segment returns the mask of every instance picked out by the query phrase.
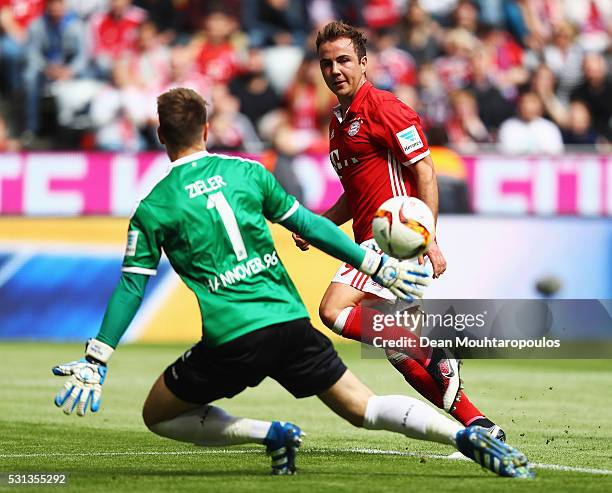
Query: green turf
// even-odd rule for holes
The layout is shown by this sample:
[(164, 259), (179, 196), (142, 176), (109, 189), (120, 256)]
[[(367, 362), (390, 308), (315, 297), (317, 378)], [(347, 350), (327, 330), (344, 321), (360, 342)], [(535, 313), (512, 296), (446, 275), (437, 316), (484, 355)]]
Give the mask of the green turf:
[[(140, 407), (154, 378), (185, 348), (177, 346), (122, 346), (113, 358), (104, 392), (102, 412), (82, 418), (63, 415), (51, 402), (63, 380), (50, 374), (50, 366), (81, 356), (81, 345), (4, 343), (0, 347), (0, 358), (3, 378), (0, 384), (0, 472), (68, 472), (70, 491), (166, 491), (258, 492), (285, 489), (290, 492), (425, 491), (556, 491), (612, 491), (612, 476), (545, 470), (538, 470), (538, 478), (532, 482), (499, 478), (467, 462), (422, 458), (427, 455), (453, 452), (449, 448), (383, 432), (370, 432), (354, 428), (326, 410), (317, 399), (295, 400), (272, 380), (231, 400), (219, 403), (232, 414), (264, 419), (292, 420), (302, 426), (309, 435), (299, 457), (299, 474), (294, 477), (269, 477), (269, 458), (249, 445), (229, 451), (214, 451), (162, 439), (148, 432), (140, 420)], [(462, 369), (470, 398), (506, 429), (510, 441), (529, 455), (533, 462), (612, 470), (612, 361), (468, 361)], [(349, 367), (378, 393), (416, 395), (384, 360), (362, 360), (357, 345), (338, 346)], [(416, 456), (376, 455), (347, 451), (355, 448), (410, 452)], [(4, 487), (3, 491), (38, 491), (42, 488)], [(39, 454), (19, 458), (16, 454)]]

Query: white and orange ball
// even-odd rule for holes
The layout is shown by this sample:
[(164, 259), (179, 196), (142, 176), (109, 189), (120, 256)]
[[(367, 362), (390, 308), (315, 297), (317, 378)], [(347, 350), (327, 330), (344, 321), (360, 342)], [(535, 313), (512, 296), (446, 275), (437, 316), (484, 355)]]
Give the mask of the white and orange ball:
[(435, 223), (432, 211), (424, 202), (414, 197), (399, 196), (389, 199), (380, 205), (373, 220), (373, 235), (380, 248), (387, 254), (398, 259), (408, 259), (416, 257), (425, 253), (435, 235)]

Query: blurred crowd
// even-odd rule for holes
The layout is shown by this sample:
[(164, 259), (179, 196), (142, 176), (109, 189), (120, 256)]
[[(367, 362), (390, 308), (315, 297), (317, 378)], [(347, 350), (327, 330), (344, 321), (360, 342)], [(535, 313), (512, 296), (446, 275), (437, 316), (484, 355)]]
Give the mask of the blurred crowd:
[(342, 19), (366, 30), (368, 39), (368, 78), (378, 87), (390, 90), (420, 114), (431, 144), (448, 146), (465, 153), (491, 148), (510, 153), (559, 153), (575, 144), (588, 151), (607, 149), (612, 139), (612, 0), (241, 0), (0, 0), (0, 151), (27, 149), (68, 149), (141, 151), (159, 149), (156, 137), (156, 96), (169, 88), (182, 85), (199, 91), (209, 103), (211, 150), (257, 153), (270, 149), (286, 159), (306, 151), (327, 153), (327, 129), (331, 107), (338, 103), (323, 83), (313, 43), (318, 29), (332, 19)]

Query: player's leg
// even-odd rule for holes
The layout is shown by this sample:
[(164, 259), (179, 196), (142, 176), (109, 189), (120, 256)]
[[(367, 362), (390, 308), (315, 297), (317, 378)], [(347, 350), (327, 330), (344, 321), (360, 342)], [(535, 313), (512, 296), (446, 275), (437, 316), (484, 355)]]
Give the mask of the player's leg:
[(204, 446), (225, 446), (249, 443), (263, 443), (272, 422), (269, 422), (231, 416), (218, 407), (207, 404), (203, 405), (184, 401), (175, 396), (166, 385), (163, 373), (156, 381), (151, 389), (143, 407), (143, 420), (149, 429), (160, 436)]
[[(504, 432), (486, 417), (471, 402), (460, 388), (459, 366), (444, 350), (438, 349), (434, 353), (422, 351), (411, 354), (388, 352), (388, 358), (391, 363), (410, 385), (431, 402), (448, 412), (465, 426), (473, 424), (490, 428), (495, 437), (505, 438)], [(371, 344), (367, 334), (374, 335), (372, 331), (363, 331), (363, 327), (372, 326), (374, 318), (379, 312), (362, 304), (363, 300), (375, 298), (392, 302), (395, 298), (390, 292), (347, 264), (342, 264), (324, 295), (319, 308), (320, 317), (326, 326), (343, 337)], [(386, 336), (391, 338), (404, 336), (406, 332), (404, 327), (394, 333), (392, 328), (387, 328)]]
[(455, 434), (464, 427), (437, 412), (432, 408), (419, 400), (406, 396), (397, 395), (383, 396), (377, 396), (348, 369), (341, 378), (331, 387), (317, 396), (337, 414), (356, 426), (365, 428), (391, 431), (401, 433), (412, 438), (437, 442), (455, 446)]
[(419, 389), (428, 389), (425, 384), (434, 381), (436, 393), (430, 395), (427, 391), (422, 395), (433, 401), (438, 394), (442, 396), (441, 407), (448, 412), (453, 406), (460, 389), (460, 381), (458, 363), (443, 349), (420, 348), (418, 337), (406, 327), (385, 325), (384, 330), (380, 332), (373, 330), (377, 319), (380, 320), (381, 312), (364, 304), (364, 300), (375, 297), (394, 302), (394, 296), (376, 284), (369, 278), (365, 278), (362, 283), (358, 278), (356, 287), (345, 282), (350, 279), (341, 268), (327, 290), (321, 302), (320, 309), (320, 317), (326, 325), (341, 336), (371, 345), (375, 337), (383, 336), (387, 340), (401, 340), (408, 337), (413, 339), (414, 347), (403, 349), (403, 354), (412, 358), (429, 374), (425, 383), (421, 382), (418, 373), (407, 373), (403, 375), (410, 384)]
[[(339, 357), (329, 339), (312, 327), (308, 320), (302, 319), (291, 322), (283, 333), (285, 341), (281, 348), (284, 359), (280, 364), (277, 372), (270, 375), (297, 398), (316, 395), (335, 412), (356, 426), (366, 426), (371, 422), (374, 429), (384, 429), (401, 432), (411, 437), (438, 441), (452, 445), (454, 434), (462, 427), (418, 400), (409, 397), (397, 396), (378, 397), (350, 372)], [(402, 422), (404, 418), (410, 420), (405, 426), (408, 431), (402, 431)]]
[(340, 282), (332, 282), (327, 289), (321, 302), (319, 310), (320, 316), (326, 326), (343, 337), (372, 345), (375, 338), (383, 337), (388, 340), (395, 339), (399, 341), (411, 337), (415, 344), (402, 350), (425, 365), (429, 360), (431, 355), (431, 349), (420, 349), (418, 338), (404, 327), (386, 325), (383, 332), (379, 332), (373, 329), (376, 319), (381, 316), (381, 311), (365, 305), (363, 301), (367, 299), (379, 300), (380, 298), (370, 293), (365, 292), (354, 287)]
[(341, 378), (327, 390), (319, 394), (319, 398), (333, 411), (354, 425), (373, 430), (384, 430), (399, 433), (411, 438), (432, 441), (452, 446), (479, 464), (500, 475), (518, 477), (533, 477), (527, 458), (517, 450), (491, 438), (483, 428), (477, 426), (466, 428), (440, 414), (423, 402), (407, 396), (398, 395), (380, 396), (375, 395), (347, 369)]
[[(423, 396), (439, 408), (443, 408), (442, 395), (437, 384), (425, 368), (416, 361), (403, 354), (390, 350), (386, 352), (387, 358), (392, 365), (398, 370), (409, 384)], [(484, 415), (470, 400), (463, 390), (460, 390), (456, 399), (449, 413), (452, 416), (465, 426), (480, 426), (489, 429), (492, 436), (498, 439), (505, 441), (506, 437), (504, 431)]]
[[(223, 351), (206, 349), (199, 343), (173, 363), (156, 381), (151, 389), (143, 407), (143, 418), (146, 425), (152, 432), (164, 437), (203, 446), (228, 446), (249, 443), (258, 443), (266, 446), (268, 454), (272, 456), (272, 473), (277, 474), (292, 474), (295, 470), (295, 453), (301, 442), (301, 429), (290, 423), (272, 422), (232, 416), (220, 408), (209, 403), (223, 397), (231, 397), (239, 393), (248, 386), (255, 386), (266, 376), (264, 371), (253, 367), (253, 355), (259, 352), (257, 346), (262, 342), (258, 334), (248, 334), (232, 342)], [(253, 349), (252, 355), (245, 348)]]

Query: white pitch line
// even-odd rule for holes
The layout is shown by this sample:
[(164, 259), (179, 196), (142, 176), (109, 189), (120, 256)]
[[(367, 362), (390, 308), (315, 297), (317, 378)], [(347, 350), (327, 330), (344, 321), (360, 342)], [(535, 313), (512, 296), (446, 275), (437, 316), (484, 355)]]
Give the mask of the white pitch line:
[[(130, 456), (177, 456), (200, 455), (218, 455), (222, 454), (231, 455), (248, 454), (252, 453), (263, 454), (263, 449), (212, 449), (199, 449), (188, 451), (111, 451), (107, 452), (93, 451), (78, 453), (32, 453), (10, 454), (0, 454), (0, 458), (25, 458), (48, 457), (91, 457), (92, 453), (99, 457)], [(467, 460), (442, 454), (423, 454), (414, 452), (361, 448), (306, 448), (300, 452), (304, 454), (315, 453), (352, 453), (370, 455), (402, 456), (416, 458), (451, 460)], [(612, 475), (612, 470), (539, 463), (532, 463), (533, 468), (566, 472), (600, 475)]]

